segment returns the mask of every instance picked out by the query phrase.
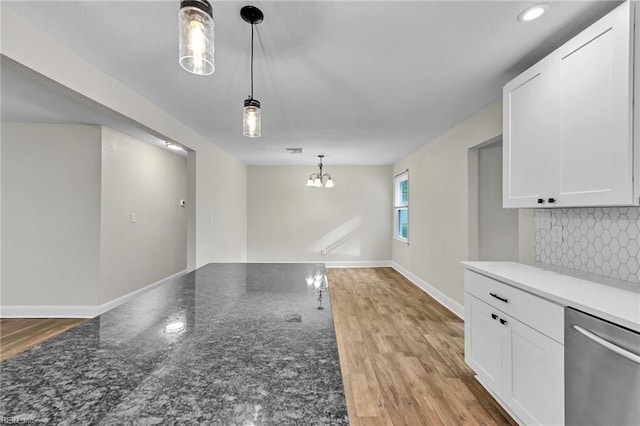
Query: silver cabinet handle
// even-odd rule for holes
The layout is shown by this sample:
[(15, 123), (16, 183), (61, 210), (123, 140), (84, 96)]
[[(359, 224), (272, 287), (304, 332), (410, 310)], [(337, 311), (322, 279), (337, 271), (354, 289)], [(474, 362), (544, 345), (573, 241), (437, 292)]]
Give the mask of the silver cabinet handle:
[(618, 346), (608, 341), (585, 329), (577, 325), (574, 325), (573, 328), (580, 333), (591, 340), (608, 349), (620, 355), (637, 364), (640, 364), (640, 356)]

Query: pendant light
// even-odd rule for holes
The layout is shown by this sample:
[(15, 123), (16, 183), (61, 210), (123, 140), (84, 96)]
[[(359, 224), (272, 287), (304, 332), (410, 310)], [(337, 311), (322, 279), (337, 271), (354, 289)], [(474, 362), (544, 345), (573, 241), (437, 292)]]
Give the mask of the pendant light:
[(263, 22), (264, 16), (260, 9), (253, 6), (244, 6), (241, 10), (241, 16), (243, 20), (251, 25), (251, 93), (244, 102), (243, 115), (243, 135), (247, 137), (260, 137), (261, 133), (261, 117), (260, 102), (253, 98), (253, 68), (254, 46), (254, 25)]
[[(312, 173), (307, 181), (306, 186), (311, 187), (319, 187), (332, 188), (334, 187), (334, 183), (329, 173), (322, 173), (323, 165), (322, 161), (325, 155), (318, 155), (320, 161), (318, 165), (319, 169), (319, 173)], [(326, 181), (323, 180), (326, 178)]]
[(199, 75), (209, 75), (213, 73), (215, 69), (214, 62), (214, 33), (213, 10), (211, 4), (206, 0), (183, 0), (180, 2), (179, 21), (179, 64), (188, 72)]

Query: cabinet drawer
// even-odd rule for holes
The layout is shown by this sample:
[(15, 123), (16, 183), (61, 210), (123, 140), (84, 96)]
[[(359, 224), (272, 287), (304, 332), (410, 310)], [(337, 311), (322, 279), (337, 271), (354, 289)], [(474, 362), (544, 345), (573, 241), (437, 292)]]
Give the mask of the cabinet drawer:
[(563, 307), (499, 281), (487, 277), (472, 271), (465, 270), (465, 291), (490, 305), (550, 337), (560, 343), (564, 344), (564, 311)]

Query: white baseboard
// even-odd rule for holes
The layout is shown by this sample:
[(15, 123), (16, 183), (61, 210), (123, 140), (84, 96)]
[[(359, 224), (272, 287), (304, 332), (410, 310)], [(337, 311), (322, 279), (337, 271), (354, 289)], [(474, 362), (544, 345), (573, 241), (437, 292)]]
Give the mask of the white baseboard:
[[(143, 293), (151, 290), (169, 280), (186, 273), (186, 269), (140, 289), (100, 305), (6, 305), (0, 306), (0, 318), (92, 318), (108, 311), (134, 298)], [(324, 263), (327, 268), (356, 268), (379, 267), (392, 267), (414, 284), (432, 297), (460, 318), (464, 319), (464, 307), (460, 304), (395, 262), (389, 261), (331, 261), (327, 262), (309, 261), (265, 261), (256, 263)]]
[(185, 269), (162, 279), (153, 283), (142, 288), (105, 303), (96, 307), (96, 313), (94, 316), (100, 315), (114, 308), (131, 300), (141, 294), (151, 290), (163, 284), (167, 281), (182, 275), (186, 274), (186, 269)]
[(395, 262), (391, 262), (391, 266), (398, 272), (441, 304), (461, 319), (464, 319), (464, 307), (459, 303), (417, 276), (402, 266)]
[(358, 268), (381, 267), (391, 267), (393, 263), (389, 260), (385, 261), (333, 261), (323, 262), (327, 268)]
[(92, 318), (102, 314), (142, 294), (155, 288), (169, 280), (179, 276), (185, 274), (187, 270), (182, 270), (149, 285), (100, 305), (6, 305), (0, 306), (0, 318)]
[(248, 261), (245, 263), (299, 263), (322, 264), (326, 265), (327, 268), (356, 268), (379, 267), (391, 267), (393, 262), (389, 260), (379, 261), (332, 261), (310, 260), (306, 261), (276, 260), (269, 260), (267, 261), (261, 260), (259, 261)]
[(96, 316), (96, 310), (99, 306), (85, 305), (4, 305), (0, 307), (0, 318), (92, 318)]

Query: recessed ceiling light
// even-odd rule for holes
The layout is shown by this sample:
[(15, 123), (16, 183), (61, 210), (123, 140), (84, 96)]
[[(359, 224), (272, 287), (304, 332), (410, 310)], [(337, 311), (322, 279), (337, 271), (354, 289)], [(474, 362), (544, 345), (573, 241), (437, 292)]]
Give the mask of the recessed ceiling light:
[(518, 15), (518, 20), (524, 22), (531, 21), (536, 19), (543, 15), (549, 8), (549, 4), (545, 3), (540, 3), (542, 4), (537, 4), (526, 9)]
[(168, 142), (166, 142), (166, 147), (172, 150), (179, 151), (184, 151), (184, 148), (176, 144)]

